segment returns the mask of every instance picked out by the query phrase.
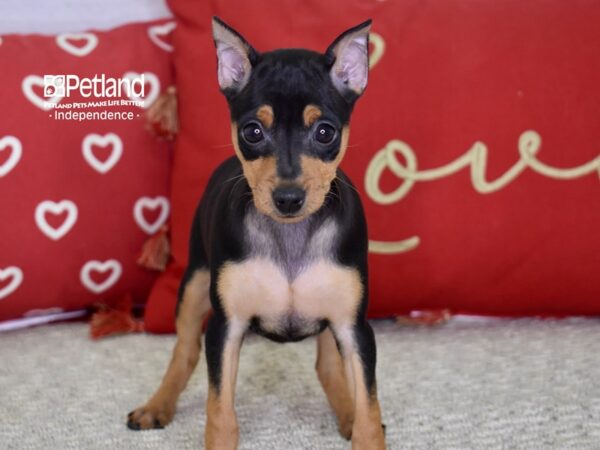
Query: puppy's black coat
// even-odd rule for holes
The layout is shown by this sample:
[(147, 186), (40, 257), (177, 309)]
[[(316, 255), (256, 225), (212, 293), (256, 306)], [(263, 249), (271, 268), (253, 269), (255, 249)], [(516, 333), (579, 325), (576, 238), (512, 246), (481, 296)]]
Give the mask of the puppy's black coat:
[(367, 86), (369, 20), (338, 36), (324, 54), (302, 49), (290, 49), (259, 53), (237, 32), (215, 17), (212, 27), (217, 51), (219, 85), (230, 107), (233, 145), (237, 154), (221, 164), (211, 177), (195, 215), (191, 230), (188, 266), (180, 286), (177, 310), (178, 344), (163, 384), (147, 405), (134, 411), (129, 424), (137, 429), (150, 427), (157, 422), (162, 425), (172, 417), (176, 400), (197, 361), (201, 318), (211, 308), (213, 312), (206, 333), (206, 351), (210, 383), (205, 440), (207, 449), (237, 448), (237, 424), (232, 405), (239, 350), (245, 333), (250, 330), (279, 342), (297, 341), (312, 335), (319, 335), (318, 374), (338, 418), (341, 434), (353, 438), (353, 449), (385, 449), (375, 382), (376, 351), (374, 335), (365, 318), (368, 300), (367, 227), (360, 199), (349, 178), (338, 168), (347, 148), (350, 117), (355, 103)]

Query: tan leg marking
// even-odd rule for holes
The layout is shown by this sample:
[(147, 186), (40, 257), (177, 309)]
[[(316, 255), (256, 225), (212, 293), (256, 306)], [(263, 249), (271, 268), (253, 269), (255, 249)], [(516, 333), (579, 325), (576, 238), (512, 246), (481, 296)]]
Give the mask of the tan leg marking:
[(209, 385), (209, 391), (206, 410), (207, 416), (205, 434), (205, 450), (237, 450), (239, 438), (239, 429), (234, 407), (235, 389), (238, 369), (239, 355), (242, 339), (246, 328), (232, 320), (223, 352), (221, 379), (221, 385), (218, 393), (214, 387)]
[(178, 397), (184, 389), (198, 361), (201, 348), (202, 323), (210, 308), (209, 292), (210, 276), (208, 271), (197, 271), (187, 283), (179, 311), (176, 324), (177, 332), (177, 340), (169, 366), (160, 386), (155, 393), (145, 405), (137, 408), (128, 416), (128, 427), (135, 429), (162, 428), (171, 421), (175, 412)]
[(372, 393), (368, 391), (365, 381), (363, 364), (357, 351), (353, 332), (350, 325), (335, 327), (335, 332), (341, 346), (346, 377), (351, 388), (351, 395), (354, 405), (354, 410), (352, 432), (352, 450), (386, 450), (385, 438), (382, 425), (380, 408), (375, 387)]
[(368, 393), (364, 382), (363, 367), (358, 354), (354, 353), (350, 358), (350, 365), (355, 381), (355, 411), (354, 422), (352, 430), (352, 450), (386, 450), (384, 431), (383, 433), (380, 408), (375, 387), (373, 394)]
[(336, 415), (338, 422), (338, 428), (340, 433), (345, 439), (350, 440), (352, 434), (352, 430), (354, 417), (354, 406), (351, 394), (354, 390), (354, 386), (349, 386), (345, 371), (343, 360), (338, 350), (335, 340), (331, 331), (327, 329), (317, 337), (317, 357), (316, 368), (319, 379), (328, 399), (330, 405)]

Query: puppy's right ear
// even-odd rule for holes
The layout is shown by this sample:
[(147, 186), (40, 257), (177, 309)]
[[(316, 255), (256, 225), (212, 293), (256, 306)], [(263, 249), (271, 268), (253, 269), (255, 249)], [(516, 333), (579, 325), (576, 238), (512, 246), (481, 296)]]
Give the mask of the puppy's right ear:
[(217, 17), (213, 17), (212, 24), (213, 36), (216, 48), (218, 63), (218, 81), (221, 89), (226, 95), (237, 94), (245, 87), (250, 77), (252, 66), (256, 61), (258, 54), (240, 34)]

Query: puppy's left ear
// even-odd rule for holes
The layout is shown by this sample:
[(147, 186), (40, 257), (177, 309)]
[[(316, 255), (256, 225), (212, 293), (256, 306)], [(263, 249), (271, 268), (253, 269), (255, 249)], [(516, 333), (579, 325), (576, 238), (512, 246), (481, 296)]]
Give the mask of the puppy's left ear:
[(334, 85), (343, 96), (348, 99), (355, 99), (362, 94), (367, 85), (368, 77), (369, 60), (368, 49), (369, 41), (368, 37), (372, 21), (370, 19), (344, 32), (330, 45), (325, 54), (332, 64), (330, 72), (330, 75)]
[(218, 81), (221, 89), (226, 95), (237, 94), (245, 87), (249, 79), (252, 68), (258, 57), (258, 53), (252, 47), (239, 33), (217, 17), (213, 17), (212, 24), (213, 36), (216, 48), (218, 63)]

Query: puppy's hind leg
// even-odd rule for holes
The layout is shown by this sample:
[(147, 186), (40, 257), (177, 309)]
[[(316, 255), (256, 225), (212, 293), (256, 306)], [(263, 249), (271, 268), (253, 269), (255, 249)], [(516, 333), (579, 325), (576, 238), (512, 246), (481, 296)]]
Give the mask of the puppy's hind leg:
[(177, 340), (169, 366), (160, 386), (155, 393), (145, 405), (137, 408), (128, 415), (127, 425), (130, 429), (137, 430), (156, 428), (162, 428), (171, 421), (175, 412), (178, 397), (184, 389), (197, 364), (201, 348), (202, 326), (203, 320), (211, 307), (209, 297), (210, 273), (207, 269), (193, 270), (188, 269), (183, 279), (179, 300), (176, 325), (177, 331)]

